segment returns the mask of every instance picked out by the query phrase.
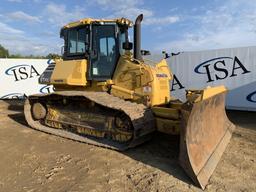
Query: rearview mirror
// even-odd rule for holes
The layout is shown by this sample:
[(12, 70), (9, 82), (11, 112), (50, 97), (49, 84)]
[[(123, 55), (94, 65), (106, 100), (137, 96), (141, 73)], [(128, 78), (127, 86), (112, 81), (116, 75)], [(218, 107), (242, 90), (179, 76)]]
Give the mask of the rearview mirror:
[(133, 46), (133, 43), (129, 42), (125, 42), (122, 44), (122, 48), (126, 50), (132, 50)]

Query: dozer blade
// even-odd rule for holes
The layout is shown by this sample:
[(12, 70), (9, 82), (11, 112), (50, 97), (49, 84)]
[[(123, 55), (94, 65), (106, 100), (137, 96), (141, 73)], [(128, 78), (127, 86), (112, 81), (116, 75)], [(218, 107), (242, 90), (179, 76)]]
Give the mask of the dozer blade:
[(208, 92), (215, 92), (215, 94), (208, 95), (208, 98), (204, 98), (197, 102), (184, 104), (181, 111), (182, 115), (182, 123), (180, 139), (180, 153), (179, 158), (180, 164), (195, 183), (203, 189), (204, 189), (207, 184), (209, 179), (217, 165), (229, 142), (231, 138), (232, 133), (235, 127), (229, 120), (226, 114), (225, 109), (225, 96), (227, 92), (225, 88), (221, 87), (224, 89), (214, 90), (209, 90)]

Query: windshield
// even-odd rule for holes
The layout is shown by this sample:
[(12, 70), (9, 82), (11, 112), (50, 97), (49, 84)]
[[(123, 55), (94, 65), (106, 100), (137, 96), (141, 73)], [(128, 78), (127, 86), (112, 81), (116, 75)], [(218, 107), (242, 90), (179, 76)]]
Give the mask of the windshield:
[(65, 45), (66, 49), (65, 51), (65, 55), (81, 55), (86, 53), (86, 50), (87, 52), (89, 48), (88, 37), (89, 35), (88, 30), (88, 26), (86, 26), (82, 28), (77, 28), (67, 29), (65, 35), (64, 40), (65, 38)]

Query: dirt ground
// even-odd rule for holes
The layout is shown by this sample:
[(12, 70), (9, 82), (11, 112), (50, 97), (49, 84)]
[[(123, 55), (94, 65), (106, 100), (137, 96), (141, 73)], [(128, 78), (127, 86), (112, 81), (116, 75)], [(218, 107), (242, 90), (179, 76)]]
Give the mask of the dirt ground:
[[(103, 192), (128, 191), (162, 192), (175, 191), (201, 191), (201, 189), (195, 187), (179, 165), (177, 160), (178, 154), (178, 138), (170, 137), (157, 133), (151, 141), (140, 146), (122, 153), (69, 140), (33, 130), (27, 126), (22, 112), (19, 107), (8, 106), (6, 102), (0, 101), (0, 192), (15, 191), (19, 192), (24, 191), (28, 192), (39, 191), (87, 191)], [(256, 113), (230, 111), (228, 114), (233, 122), (238, 125), (228, 146), (207, 186), (205, 191), (230, 191), (234, 192), (239, 191), (256, 191)]]

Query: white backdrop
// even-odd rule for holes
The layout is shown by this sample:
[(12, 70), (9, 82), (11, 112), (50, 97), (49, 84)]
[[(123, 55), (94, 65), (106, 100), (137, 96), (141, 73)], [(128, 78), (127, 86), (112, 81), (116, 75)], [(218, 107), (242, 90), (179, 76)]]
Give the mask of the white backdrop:
[(28, 96), (28, 95), (38, 93), (47, 93), (52, 91), (52, 86), (40, 85), (38, 83), (38, 79), (41, 74), (46, 68), (49, 62), (45, 59), (0, 59), (0, 82), (1, 86), (0, 93), (0, 99), (19, 98), (23, 98), (24, 94)]
[[(169, 66), (177, 78), (170, 82), (172, 88), (171, 93), (174, 97), (178, 98), (183, 101), (185, 100), (185, 89), (202, 89), (209, 86), (225, 85), (230, 90), (227, 97), (226, 106), (227, 108), (232, 109), (256, 111), (256, 46), (252, 47), (234, 48), (204, 51), (186, 52), (180, 53), (179, 55), (173, 56), (167, 59)], [(164, 57), (162, 55), (152, 55), (145, 58), (157, 61)]]
[[(256, 47), (247, 47), (243, 48), (224, 49), (204, 51), (179, 53), (181, 54), (172, 57), (167, 60), (176, 78), (170, 83), (172, 88), (171, 93), (174, 97), (184, 101), (185, 99), (185, 89), (202, 89), (208, 86), (225, 85), (230, 91), (227, 97), (227, 108), (232, 109), (247, 110), (256, 111)], [(9, 98), (21, 98), (25, 95), (29, 95), (37, 93), (47, 93), (53, 91), (51, 86), (42, 85), (38, 84), (38, 78), (45, 69), (50, 61), (43, 59), (0, 59), (0, 98), (4, 99)], [(161, 55), (151, 55), (146, 58), (157, 61), (164, 57)]]

